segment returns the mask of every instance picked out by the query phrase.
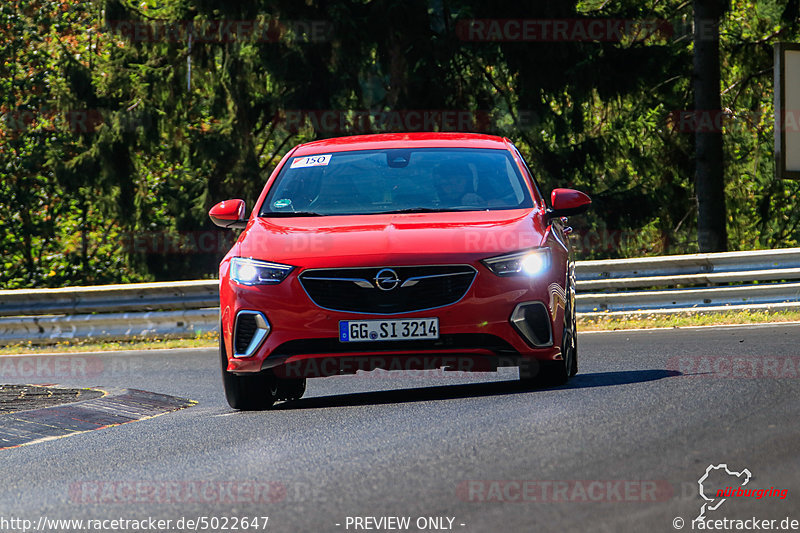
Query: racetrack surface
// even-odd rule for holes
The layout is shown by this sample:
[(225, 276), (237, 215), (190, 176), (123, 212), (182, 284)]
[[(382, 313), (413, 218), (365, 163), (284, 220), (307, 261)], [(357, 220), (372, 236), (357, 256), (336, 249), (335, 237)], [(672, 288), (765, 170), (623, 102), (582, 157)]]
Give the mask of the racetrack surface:
[[(718, 509), (705, 511), (708, 519), (800, 519), (800, 329), (796, 324), (580, 334), (580, 373), (566, 387), (532, 392), (518, 387), (514, 368), (499, 373), (445, 376), (438, 373), (368, 374), (309, 380), (305, 398), (262, 412), (235, 412), (223, 398), (217, 354), (212, 350), (181, 350), (52, 356), (58, 365), (39, 364), (33, 374), (16, 373), (3, 356), (1, 383), (56, 383), (61, 386), (139, 389), (198, 401), (197, 405), (151, 419), (0, 451), (0, 530), (4, 519), (131, 519), (172, 519), (172, 532), (178, 519), (269, 516), (266, 531), (356, 531), (352, 517), (410, 517), (409, 528), (371, 530), (422, 531), (417, 522), (420, 517), (450, 517), (453, 531), (675, 531), (673, 520), (683, 518), (686, 531), (704, 503), (698, 492), (698, 481), (710, 465), (727, 464), (730, 471), (750, 471), (749, 487), (787, 489), (786, 497), (728, 498)], [(449, 527), (446, 518), (437, 530)]]

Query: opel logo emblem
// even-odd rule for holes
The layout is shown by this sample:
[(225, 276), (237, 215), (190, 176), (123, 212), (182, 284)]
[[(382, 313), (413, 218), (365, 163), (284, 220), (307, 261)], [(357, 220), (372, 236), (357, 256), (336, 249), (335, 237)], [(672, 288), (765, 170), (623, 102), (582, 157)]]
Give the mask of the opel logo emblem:
[(388, 268), (384, 268), (377, 273), (374, 279), (375, 284), (380, 290), (387, 291), (394, 289), (400, 284), (400, 280), (397, 274), (394, 270)]

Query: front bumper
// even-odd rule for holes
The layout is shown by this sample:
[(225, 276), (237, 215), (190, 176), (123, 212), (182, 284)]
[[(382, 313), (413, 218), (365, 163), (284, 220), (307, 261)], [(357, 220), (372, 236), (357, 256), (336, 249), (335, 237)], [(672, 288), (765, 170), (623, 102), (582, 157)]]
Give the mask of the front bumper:
[[(563, 275), (559, 283), (557, 275), (546, 274), (536, 278), (496, 276), (481, 265), (474, 265), (478, 272), (463, 298), (453, 304), (433, 309), (388, 315), (369, 314), (328, 310), (315, 305), (303, 288), (296, 272), (277, 285), (243, 286), (223, 277), (220, 288), (222, 332), (228, 354), (236, 353), (235, 324), (241, 312), (262, 314), (269, 325), (268, 334), (247, 357), (229, 357), (228, 371), (238, 373), (256, 372), (269, 368), (293, 369), (309, 376), (352, 373), (358, 370), (445, 368), (466, 371), (494, 370), (499, 366), (517, 365), (523, 359), (553, 360), (560, 359), (561, 328), (553, 325), (563, 323)], [(339, 321), (364, 319), (401, 318), (439, 318), (439, 340), (343, 343), (339, 341)]]

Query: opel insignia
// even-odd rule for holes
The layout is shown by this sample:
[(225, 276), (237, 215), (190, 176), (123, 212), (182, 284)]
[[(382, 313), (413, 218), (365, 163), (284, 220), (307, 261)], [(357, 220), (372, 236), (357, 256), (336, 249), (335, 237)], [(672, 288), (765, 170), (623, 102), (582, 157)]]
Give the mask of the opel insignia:
[(306, 378), (382, 370), (437, 369), (467, 371), (493, 371), (502, 366), (518, 366), (521, 381), (532, 386), (561, 385), (578, 371), (574, 267), (570, 257), (566, 216), (581, 213), (591, 204), (588, 196), (572, 189), (553, 189), (548, 202), (517, 148), (507, 138), (464, 133), (416, 133), (343, 137), (312, 142), (292, 148), (273, 171), (248, 217), (243, 199), (226, 200), (214, 206), (208, 215), (216, 225), (244, 230), (220, 264), (220, 356), (225, 394), (230, 405), (237, 409), (264, 409), (281, 400), (297, 399), (305, 392)]

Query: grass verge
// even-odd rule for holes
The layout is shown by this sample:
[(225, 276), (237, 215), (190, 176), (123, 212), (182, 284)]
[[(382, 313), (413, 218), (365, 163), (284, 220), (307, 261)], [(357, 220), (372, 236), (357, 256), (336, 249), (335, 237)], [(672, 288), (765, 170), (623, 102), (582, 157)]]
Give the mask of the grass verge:
[(702, 314), (687, 313), (674, 315), (665, 315), (641, 313), (635, 316), (613, 316), (613, 315), (588, 318), (578, 318), (578, 331), (607, 331), (627, 329), (675, 328), (718, 325), (730, 325), (793, 322), (800, 321), (800, 311), (792, 311), (742, 310), (736, 311)]
[(148, 350), (178, 348), (216, 348), (218, 344), (218, 335), (215, 331), (202, 334), (192, 338), (182, 339), (154, 339), (147, 340), (143, 339), (127, 341), (100, 341), (94, 340), (72, 341), (64, 341), (50, 345), (36, 345), (29, 343), (12, 345), (0, 347), (0, 355), (35, 355), (41, 353), (65, 353), (111, 351), (132, 350)]

